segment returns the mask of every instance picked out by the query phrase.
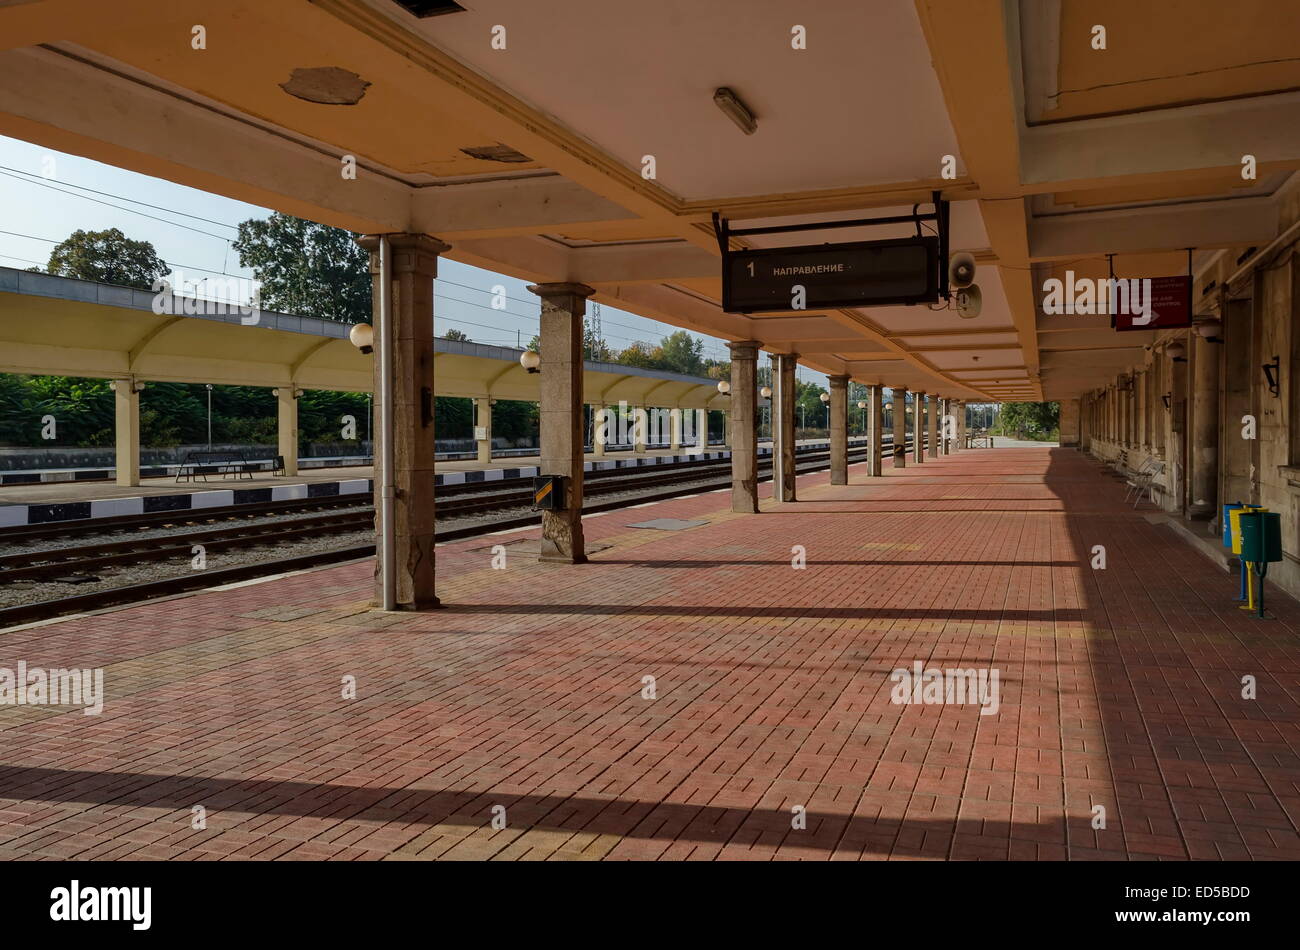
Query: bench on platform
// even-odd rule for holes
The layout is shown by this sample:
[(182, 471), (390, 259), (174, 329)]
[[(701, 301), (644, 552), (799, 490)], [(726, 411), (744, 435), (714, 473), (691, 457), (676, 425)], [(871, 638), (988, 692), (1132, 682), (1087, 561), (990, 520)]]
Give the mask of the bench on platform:
[(186, 480), (192, 481), (199, 476), (206, 482), (209, 470), (226, 478), (231, 477), (239, 478), (245, 476), (253, 480), (252, 466), (242, 452), (230, 451), (190, 451), (178, 468), (175, 482)]

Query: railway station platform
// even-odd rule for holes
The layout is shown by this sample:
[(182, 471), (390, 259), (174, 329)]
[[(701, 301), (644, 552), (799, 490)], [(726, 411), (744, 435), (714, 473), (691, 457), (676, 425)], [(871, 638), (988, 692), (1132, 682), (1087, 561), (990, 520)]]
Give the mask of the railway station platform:
[[(538, 563), (536, 529), (438, 545), (439, 611), (387, 614), (368, 608), (373, 582), (369, 560), (0, 633), (0, 666), (103, 668), (103, 711), (0, 705), (0, 857), (138, 859), (893, 859), (1298, 859), (1300, 815), (1300, 604), (1269, 588), (1270, 620), (1255, 620), (1233, 603), (1234, 579), (1163, 524), (1164, 512), (1124, 504), (1124, 484), (1073, 448), (967, 450), (868, 479), (864, 465), (849, 466), (849, 485), (831, 486), (826, 472), (799, 477), (798, 503), (775, 504), (765, 484), (760, 514), (735, 514), (719, 492), (584, 518), (589, 564)], [(985, 670), (990, 691), (973, 696), (919, 688), (932, 670)]]
[[(177, 482), (174, 476), (142, 479), (140, 486), (121, 486), (105, 481), (62, 481), (0, 486), (0, 526), (138, 514), (152, 511), (181, 510), (368, 492), (373, 488), (373, 467), (368, 465), (302, 470), (294, 476), (278, 476), (256, 471), (251, 478), (216, 475)], [(436, 485), (451, 485), (538, 475), (538, 456), (501, 457), (489, 463), (467, 460), (437, 462)], [(643, 452), (614, 451), (601, 455), (586, 453), (587, 471), (694, 461), (717, 461), (731, 457), (726, 447), (712, 446), (706, 451), (690, 455), (688, 449), (651, 449)], [(806, 440), (799, 443), (800, 452), (826, 448), (826, 441)], [(771, 455), (769, 444), (759, 449), (761, 455)], [(851, 448), (864, 440), (849, 439)]]

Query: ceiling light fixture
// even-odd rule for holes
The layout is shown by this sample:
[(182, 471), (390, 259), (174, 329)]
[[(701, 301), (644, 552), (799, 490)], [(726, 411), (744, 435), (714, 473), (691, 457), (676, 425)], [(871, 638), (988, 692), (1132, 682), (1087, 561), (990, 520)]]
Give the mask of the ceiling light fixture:
[(459, 149), (463, 154), (479, 160), (519, 164), (533, 161), (530, 157), (504, 144), (494, 144), (494, 145), (471, 147)]
[(751, 135), (756, 131), (757, 125), (756, 118), (752, 112), (729, 87), (720, 87), (714, 91), (713, 100), (720, 110), (725, 114), (747, 135)]
[(465, 12), (465, 8), (452, 0), (395, 0), (396, 4), (414, 16), (421, 19), (450, 13)]

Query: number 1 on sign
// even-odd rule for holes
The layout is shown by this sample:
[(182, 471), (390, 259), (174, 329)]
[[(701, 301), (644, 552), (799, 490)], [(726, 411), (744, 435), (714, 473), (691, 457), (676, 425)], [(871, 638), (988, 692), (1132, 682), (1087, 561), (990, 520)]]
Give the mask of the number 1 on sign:
[(750, 278), (755, 276), (754, 265), (753, 261), (749, 261), (747, 264)]

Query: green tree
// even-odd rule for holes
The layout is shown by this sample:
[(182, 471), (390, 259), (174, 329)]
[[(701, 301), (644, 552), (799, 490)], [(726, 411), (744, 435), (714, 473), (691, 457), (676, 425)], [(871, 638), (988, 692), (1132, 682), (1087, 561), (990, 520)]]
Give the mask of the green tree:
[(619, 353), (615, 361), (622, 365), (652, 370), (663, 369), (663, 358), (661, 349), (657, 347), (652, 348), (648, 343), (638, 341), (633, 343)]
[(265, 309), (350, 324), (369, 321), (371, 317), (371, 283), (367, 252), (355, 243), (353, 233), (276, 212), (266, 219), (251, 219), (238, 224), (238, 237), (232, 245), (239, 254), (241, 266), (250, 268), (261, 283), (260, 305)]
[(662, 339), (659, 349), (662, 368), (668, 371), (691, 375), (699, 375), (704, 369), (704, 346), (703, 341), (684, 330), (679, 330)]
[(1038, 402), (1036, 403), (1003, 403), (1000, 412), (1000, 426), (1002, 433), (1024, 439), (1047, 440), (1051, 439), (1053, 433), (1059, 431), (1059, 402)]
[(824, 387), (812, 382), (796, 380), (795, 416), (798, 423), (801, 409), (804, 422), (809, 429), (826, 429), (827, 407), (820, 399), (820, 394), (827, 391)]
[(47, 266), (48, 273), (55, 275), (131, 287), (144, 290), (151, 290), (155, 281), (169, 273), (171, 268), (158, 256), (151, 242), (128, 239), (117, 227), (101, 231), (76, 230), (66, 239), (53, 248)]
[(468, 335), (462, 331), (454, 328), (446, 331), (441, 337), (446, 340), (464, 342), (472, 342)]

